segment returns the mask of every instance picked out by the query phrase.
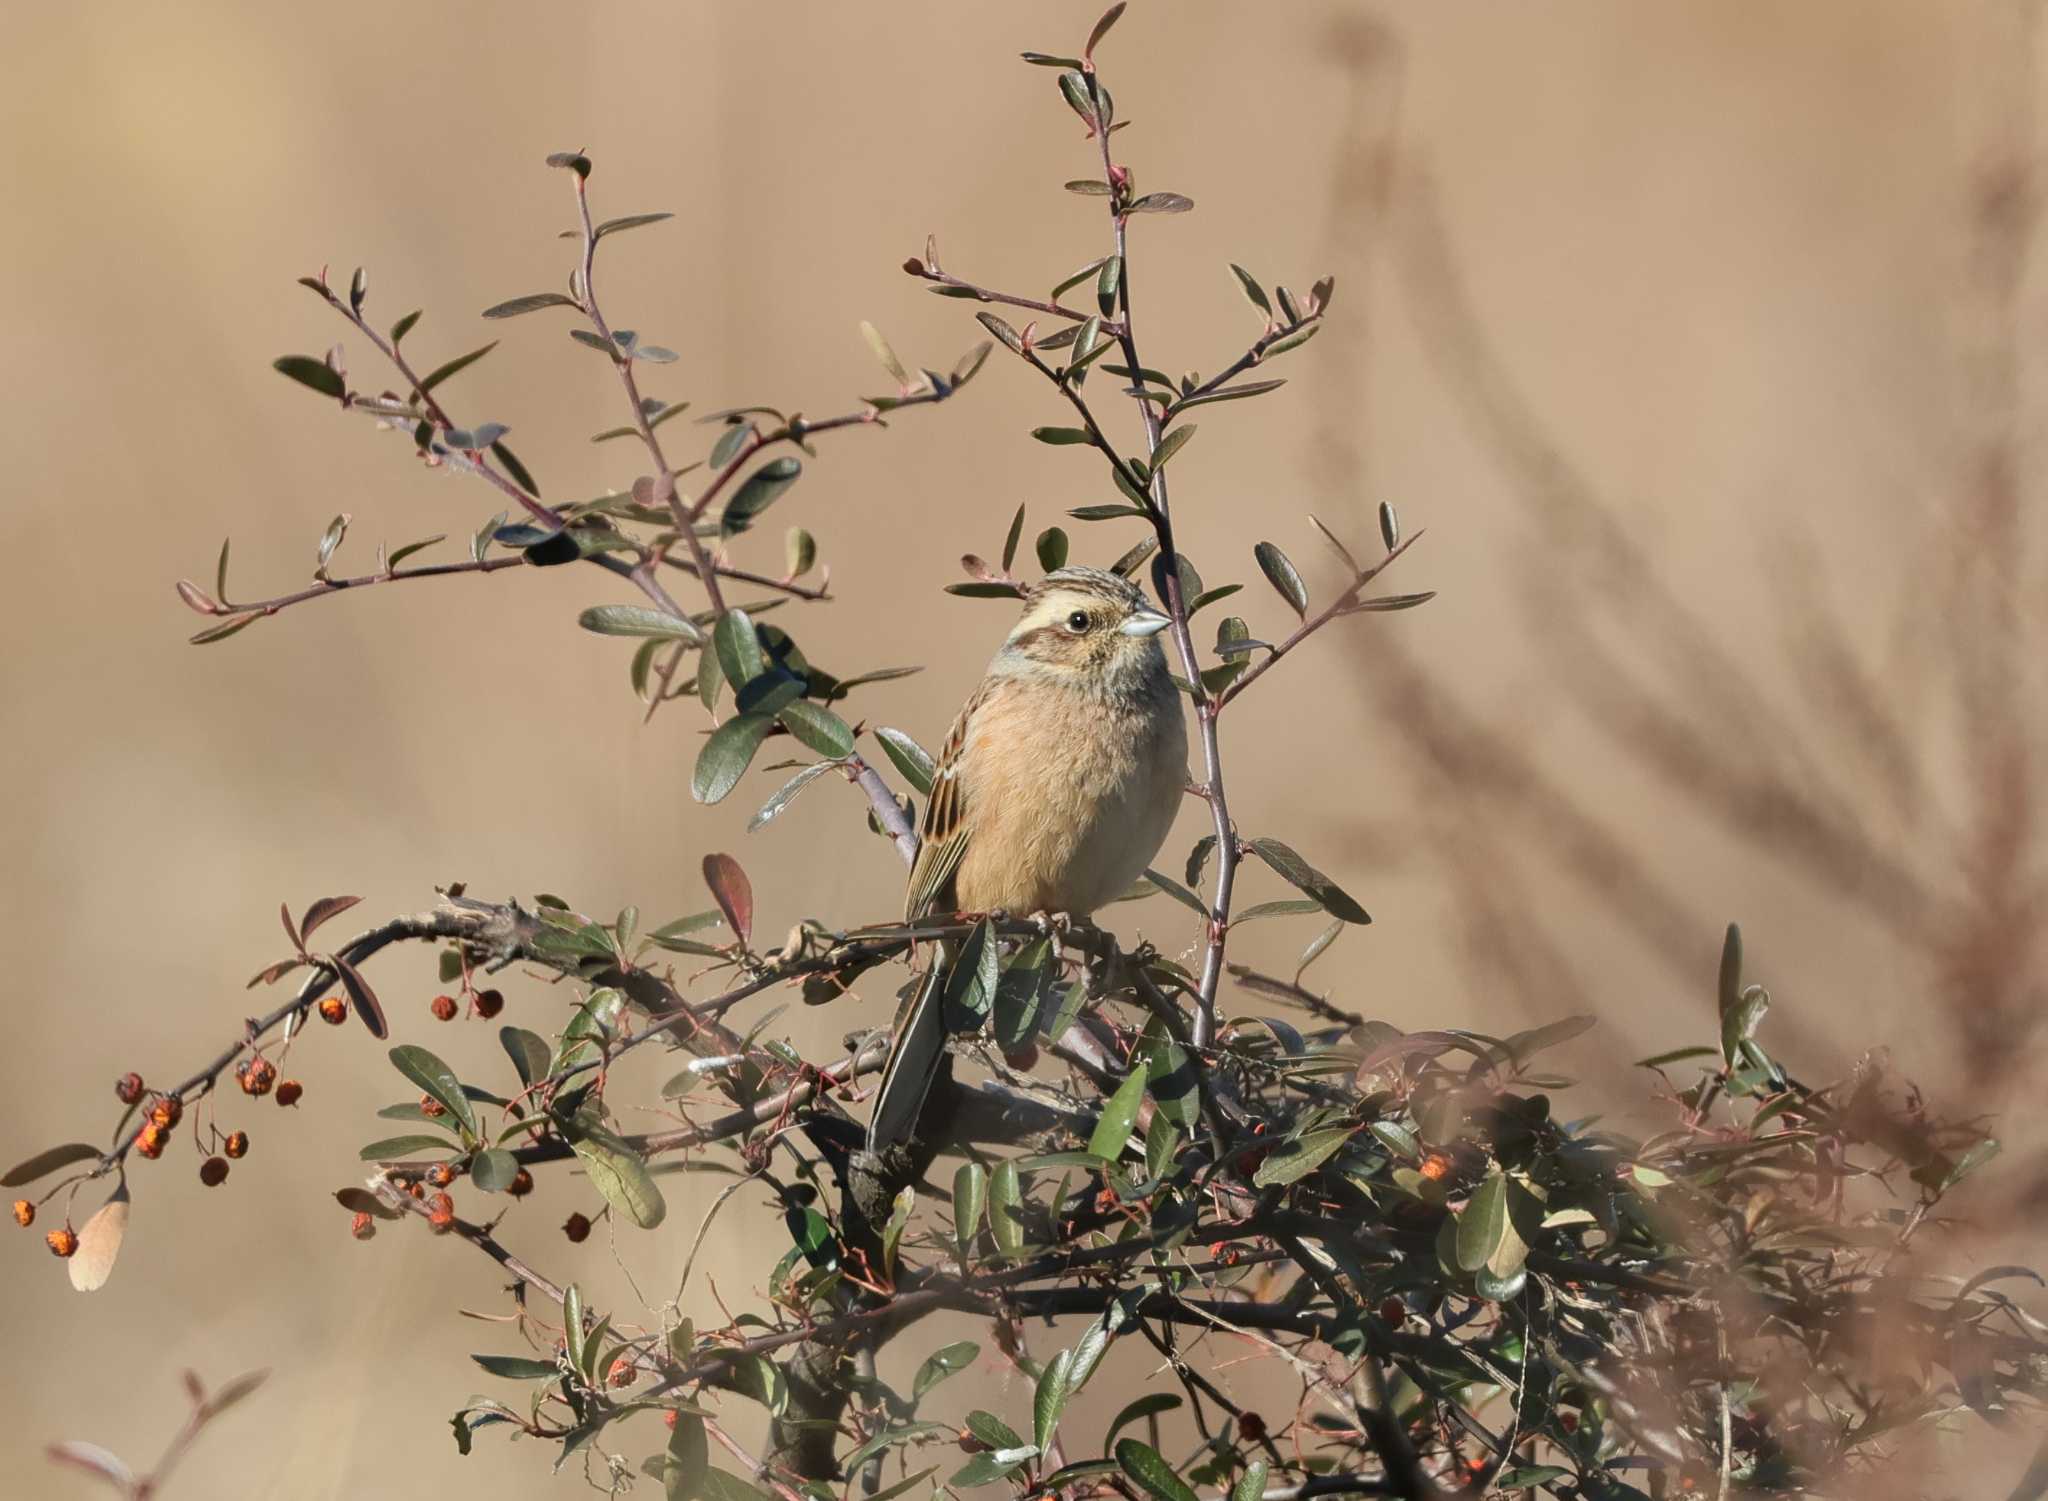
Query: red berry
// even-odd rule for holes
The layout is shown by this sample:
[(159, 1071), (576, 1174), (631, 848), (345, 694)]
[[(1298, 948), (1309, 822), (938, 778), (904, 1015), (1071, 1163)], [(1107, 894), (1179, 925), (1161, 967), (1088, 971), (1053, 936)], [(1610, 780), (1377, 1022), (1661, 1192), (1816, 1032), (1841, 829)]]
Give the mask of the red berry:
[(567, 1239), (572, 1243), (580, 1243), (587, 1238), (591, 1230), (591, 1221), (584, 1215), (579, 1212), (570, 1215), (564, 1223), (562, 1229)]
[(452, 1209), (437, 1209), (428, 1214), (429, 1229), (436, 1234), (445, 1234), (454, 1230), (455, 1218)]
[(345, 998), (340, 996), (329, 996), (319, 1001), (318, 1010), (321, 1019), (331, 1025), (341, 1025), (348, 1017), (348, 1004)]
[(630, 1385), (635, 1378), (636, 1372), (632, 1362), (623, 1357), (614, 1360), (607, 1373), (608, 1384), (615, 1388), (620, 1388)]
[(229, 1134), (223, 1145), (223, 1152), (229, 1159), (239, 1159), (245, 1155), (248, 1149), (249, 1139), (246, 1132), (238, 1130)]
[(373, 1237), (376, 1232), (375, 1219), (367, 1212), (357, 1212), (353, 1217), (351, 1225), (351, 1235), (358, 1240), (367, 1240)]
[(27, 1228), (33, 1224), (36, 1213), (35, 1204), (25, 1199), (13, 1200), (12, 1210), (13, 1216), (20, 1227)]
[(1239, 1428), (1243, 1438), (1252, 1442), (1259, 1442), (1267, 1436), (1267, 1426), (1262, 1416), (1256, 1412), (1246, 1411), (1240, 1419)]
[(301, 1082), (295, 1079), (285, 1079), (278, 1084), (276, 1092), (276, 1103), (283, 1108), (296, 1105), (303, 1096), (303, 1087)]
[(1388, 1297), (1381, 1305), (1379, 1315), (1382, 1321), (1393, 1326), (1398, 1326), (1404, 1323), (1408, 1312), (1406, 1305), (1398, 1298)]
[(149, 1110), (149, 1120), (166, 1131), (175, 1128), (182, 1118), (182, 1102), (177, 1096), (167, 1095), (158, 1098)]
[(444, 1022), (453, 1021), (460, 1010), (457, 1001), (451, 996), (443, 994), (434, 998), (430, 1006), (431, 1013), (438, 1020)]
[(664, 1412), (663, 1419), (665, 1427), (673, 1430), (676, 1426), (680, 1414), (674, 1408)]
[(520, 1168), (506, 1190), (511, 1196), (522, 1197), (532, 1192), (534, 1185), (533, 1177), (527, 1169)]
[(487, 989), (477, 993), (474, 1002), (474, 1009), (478, 1017), (487, 1020), (495, 1017), (503, 1010), (504, 998), (501, 992), (495, 989)]
[(141, 1075), (131, 1071), (116, 1081), (115, 1092), (118, 1100), (125, 1105), (133, 1105), (141, 1099), (145, 1090), (145, 1085)]
[(75, 1254), (79, 1245), (79, 1238), (73, 1230), (67, 1226), (62, 1228), (49, 1231), (46, 1236), (46, 1243), (53, 1254), (61, 1258), (68, 1258)]
[(275, 1065), (265, 1058), (258, 1057), (244, 1062), (237, 1070), (238, 1083), (245, 1093), (253, 1097), (261, 1097), (270, 1093), (276, 1082), (277, 1072)]
[(199, 1176), (202, 1183), (209, 1187), (218, 1186), (225, 1181), (229, 1172), (229, 1165), (226, 1159), (218, 1155), (206, 1158), (199, 1169)]
[(1039, 1051), (1035, 1044), (1027, 1042), (1006, 1051), (1004, 1057), (1010, 1067), (1020, 1072), (1027, 1072), (1035, 1068), (1039, 1060)]

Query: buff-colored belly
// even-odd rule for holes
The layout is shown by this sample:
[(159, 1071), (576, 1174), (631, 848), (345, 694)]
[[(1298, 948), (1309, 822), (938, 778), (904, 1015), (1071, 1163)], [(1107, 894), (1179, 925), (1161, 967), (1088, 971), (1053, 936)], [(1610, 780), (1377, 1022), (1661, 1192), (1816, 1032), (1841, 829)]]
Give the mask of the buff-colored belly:
[[(1088, 914), (1124, 893), (1156, 855), (1178, 811), (1185, 780), (1185, 734), (1178, 712), (1147, 729), (1135, 714), (1104, 735), (1099, 724), (1088, 734), (1062, 733), (1058, 724), (1020, 722), (1020, 712), (979, 715), (961, 764), (979, 772), (968, 789), (975, 832), (957, 873), (956, 894), (961, 910)], [(981, 737), (992, 737), (1011, 753), (995, 756), (973, 754)], [(1110, 714), (1099, 702), (1075, 703), (1071, 713)], [(1034, 754), (1015, 754), (1018, 745), (1035, 746)]]

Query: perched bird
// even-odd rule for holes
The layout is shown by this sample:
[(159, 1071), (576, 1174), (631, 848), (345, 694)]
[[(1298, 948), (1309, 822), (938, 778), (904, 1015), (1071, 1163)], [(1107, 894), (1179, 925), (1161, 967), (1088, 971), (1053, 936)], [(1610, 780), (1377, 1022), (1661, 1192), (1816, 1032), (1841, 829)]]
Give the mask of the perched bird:
[[(1086, 915), (1127, 891), (1157, 853), (1175, 817), (1186, 779), (1186, 737), (1181, 703), (1157, 637), (1171, 623), (1127, 579), (1105, 570), (1068, 566), (1049, 573), (1025, 594), (1023, 613), (960, 712), (941, 749), (905, 901), (906, 921), (949, 912)], [(948, 942), (901, 1013), (871, 1118), (868, 1145), (877, 1152), (908, 1141), (944, 1059), (946, 979), (959, 946)]]

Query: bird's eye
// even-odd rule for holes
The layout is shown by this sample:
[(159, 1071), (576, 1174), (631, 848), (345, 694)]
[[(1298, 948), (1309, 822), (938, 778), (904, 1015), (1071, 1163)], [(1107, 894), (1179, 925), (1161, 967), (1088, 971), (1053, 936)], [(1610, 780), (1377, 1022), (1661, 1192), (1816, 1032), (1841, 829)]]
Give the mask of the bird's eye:
[(1090, 618), (1086, 612), (1077, 610), (1069, 615), (1066, 620), (1066, 627), (1075, 634), (1085, 633), (1089, 626)]

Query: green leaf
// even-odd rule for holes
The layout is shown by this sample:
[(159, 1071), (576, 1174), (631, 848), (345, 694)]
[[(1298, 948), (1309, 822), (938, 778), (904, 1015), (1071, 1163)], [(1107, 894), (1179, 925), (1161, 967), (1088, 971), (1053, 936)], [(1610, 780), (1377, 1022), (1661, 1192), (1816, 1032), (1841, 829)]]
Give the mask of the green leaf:
[(798, 700), (783, 707), (779, 713), (780, 722), (798, 741), (817, 754), (837, 759), (850, 755), (854, 748), (854, 738), (851, 730), (840, 717), (828, 709), (805, 700)]
[(1194, 436), (1198, 429), (1195, 425), (1189, 424), (1167, 433), (1161, 440), (1151, 459), (1151, 467), (1155, 473), (1164, 467), (1175, 454)]
[[(1044, 1367), (1034, 1389), (1033, 1412), (1034, 1441), (1041, 1453), (1049, 1450), (1069, 1394), (1067, 1382), (1074, 1352), (1063, 1348)], [(1004, 1164), (1011, 1168), (1014, 1174), (1014, 1164)]]
[(664, 611), (638, 605), (603, 605), (583, 609), (578, 618), (579, 627), (601, 635), (682, 640), (702, 645), (705, 639), (703, 632), (686, 618), (671, 615)]
[(1144, 879), (1182, 905), (1202, 916), (1206, 921), (1210, 914), (1202, 899), (1186, 887), (1155, 870), (1148, 868), (1144, 873)]
[(1152, 192), (1144, 195), (1129, 204), (1127, 213), (1182, 213), (1190, 211), (1194, 206), (1193, 201), (1185, 195), (1173, 192)]
[(1131, 1423), (1179, 1408), (1183, 1399), (1175, 1393), (1154, 1392), (1140, 1396), (1129, 1403), (1116, 1414), (1105, 1435), (1102, 1446), (1105, 1451), (1113, 1450), (1118, 1433)]
[[(986, 1201), (987, 1181), (986, 1169), (977, 1161), (965, 1161), (956, 1171), (953, 1180), (954, 1240), (963, 1261), (969, 1258), (983, 1215)], [(995, 1447), (1006, 1447), (999, 1443)]]
[(972, 1410), (967, 1415), (964, 1423), (971, 1434), (993, 1450), (1013, 1450), (1026, 1447), (1024, 1439), (997, 1416), (982, 1410)]
[(1313, 1171), (1340, 1149), (1353, 1133), (1349, 1126), (1337, 1126), (1309, 1132), (1301, 1138), (1284, 1143), (1261, 1161), (1254, 1174), (1254, 1186), (1265, 1187), (1293, 1183)]
[(1107, 1161), (1115, 1161), (1124, 1151), (1145, 1094), (1147, 1071), (1142, 1065), (1135, 1065), (1106, 1104), (1091, 1137), (1087, 1150), (1091, 1156)]
[(1309, 601), (1306, 588), (1296, 568), (1280, 548), (1269, 542), (1261, 542), (1255, 546), (1255, 557), (1262, 571), (1271, 584), (1300, 616), (1305, 616)]
[(1008, 1258), (1022, 1254), (1025, 1241), (1025, 1226), (1022, 1216), (1022, 1197), (1020, 1176), (1015, 1160), (1005, 1160), (998, 1165), (990, 1179), (988, 1214), (991, 1232), (1000, 1253)]
[(951, 1375), (965, 1368), (979, 1357), (979, 1345), (971, 1341), (961, 1341), (946, 1346), (936, 1351), (921, 1364), (913, 1380), (913, 1397), (920, 1399), (931, 1389)]
[(845, 1457), (841, 1464), (842, 1472), (848, 1475), (857, 1475), (873, 1457), (896, 1445), (906, 1443), (916, 1438), (943, 1434), (950, 1438), (956, 1434), (958, 1426), (948, 1423), (921, 1421), (887, 1429), (873, 1436)]
[(503, 1193), (510, 1187), (520, 1170), (518, 1161), (511, 1152), (495, 1147), (479, 1153), (472, 1161), (470, 1169), (471, 1182), (481, 1191), (492, 1193)]
[(1041, 567), (1048, 574), (1066, 565), (1069, 552), (1069, 541), (1065, 532), (1054, 526), (1040, 533), (1035, 544), (1036, 554)]
[(675, 216), (670, 212), (654, 212), (618, 217), (599, 224), (594, 230), (593, 239), (600, 240), (608, 235), (669, 220)]
[(535, 1380), (550, 1379), (560, 1374), (560, 1366), (556, 1361), (522, 1357), (484, 1354), (472, 1354), (470, 1358), (491, 1375), (512, 1380)]
[(571, 1145), (591, 1182), (608, 1202), (642, 1229), (654, 1229), (664, 1220), (666, 1211), (665, 1200), (648, 1172), (644, 1160), (622, 1140), (604, 1129), (580, 1124), (569, 1129)]
[(300, 355), (286, 355), (273, 361), (273, 369), (321, 394), (338, 399), (346, 396), (346, 385), (342, 377), (322, 360)]
[(501, 1044), (512, 1062), (523, 1086), (530, 1087), (538, 1080), (548, 1075), (552, 1052), (543, 1038), (528, 1030), (508, 1025), (500, 1029), (499, 1036)]
[(706, 1494), (705, 1484), (709, 1471), (707, 1432), (703, 1415), (678, 1411), (670, 1434), (662, 1477), (666, 1501), (702, 1501)]
[(466, 1133), (474, 1135), (476, 1131), (475, 1117), (470, 1103), (453, 1071), (432, 1052), (416, 1045), (401, 1045), (390, 1049), (388, 1057), (398, 1070), (448, 1110), (463, 1126)]
[(891, 762), (920, 796), (929, 796), (936, 774), (936, 768), (932, 757), (906, 733), (883, 725), (873, 732)]
[(487, 319), (499, 319), (517, 316), (553, 306), (564, 306), (573, 307), (577, 305), (572, 298), (556, 292), (544, 292), (509, 299), (484, 310), (481, 316)]
[(1230, 269), (1245, 297), (1258, 311), (1270, 318), (1272, 314), (1272, 307), (1267, 295), (1256, 279), (1241, 266), (1231, 262)]
[[(747, 823), (747, 832), (751, 833), (757, 831), (783, 812), (803, 789), (820, 776), (835, 769), (834, 762), (818, 762), (803, 767), (761, 806)], [(783, 722), (788, 725), (786, 713)]]
[(722, 509), (719, 525), (721, 538), (730, 538), (748, 529), (760, 514), (794, 484), (801, 474), (801, 462), (793, 457), (784, 456), (772, 460), (755, 470)]
[(719, 802), (730, 793), (746, 770), (775, 722), (771, 715), (742, 713), (730, 718), (708, 737), (700, 751), (693, 773), (692, 792), (696, 800), (708, 804)]
[(1169, 420), (1184, 410), (1198, 406), (1247, 398), (1267, 393), (1286, 384), (1284, 378), (1245, 383), (1187, 397), (1173, 403), (1167, 413)]
[(1056, 426), (1041, 426), (1032, 430), (1031, 436), (1041, 442), (1056, 446), (1067, 446), (1089, 444), (1093, 441), (1089, 433), (1084, 429)]
[(1467, 1272), (1489, 1271), (1497, 1278), (1508, 1278), (1519, 1270), (1528, 1253), (1509, 1212), (1509, 1184), (1504, 1174), (1496, 1170), (1473, 1194), (1457, 1218), (1455, 1246), (1458, 1267)]
[(1122, 1472), (1157, 1501), (1197, 1501), (1196, 1494), (1174, 1471), (1164, 1458), (1153, 1448), (1135, 1439), (1122, 1439), (1115, 1445), (1114, 1456)]
[(1244, 1474), (1238, 1477), (1237, 1484), (1230, 1488), (1230, 1501), (1259, 1501), (1260, 1497), (1266, 1494), (1266, 1462), (1262, 1459), (1255, 1459), (1245, 1467)]
[(713, 630), (713, 645), (721, 669), (727, 681), (737, 690), (766, 672), (770, 664), (761, 646), (757, 629), (746, 610), (733, 608), (718, 618)]
[(428, 393), (453, 376), (483, 357), (496, 347), (497, 340), (486, 345), (450, 360), (433, 371), (420, 382), (419, 388), (422, 393)]
[(456, 1150), (455, 1143), (447, 1137), (415, 1134), (383, 1139), (369, 1144), (360, 1149), (359, 1158), (367, 1162), (382, 1162), (393, 1161), (417, 1155), (423, 1152), (448, 1153)]
[(583, 1299), (578, 1286), (572, 1282), (565, 1289), (562, 1300), (562, 1311), (565, 1351), (572, 1366), (580, 1372), (585, 1366), (586, 1340)]
[(389, 336), (391, 342), (395, 347), (417, 323), (422, 315), (422, 311), (416, 309), (402, 316), (390, 329)]
[(948, 1486), (973, 1487), (992, 1484), (1013, 1473), (1034, 1456), (1035, 1451), (1028, 1446), (1017, 1448), (992, 1450), (975, 1455), (948, 1479)]
[[(1079, 195), (1109, 197), (1111, 190), (1109, 184), (1101, 179), (1079, 179), (1066, 181), (1063, 185), (1065, 190)], [(1055, 298), (1062, 291), (1095, 272), (1100, 267), (1098, 262), (1090, 265), (1083, 274), (1078, 275), (1054, 292)]]
[(1370, 923), (1371, 918), (1361, 906), (1326, 876), (1311, 866), (1289, 847), (1273, 838), (1259, 838), (1247, 842), (1246, 847), (1291, 884), (1319, 902), (1332, 916), (1346, 922), (1362, 925)]

